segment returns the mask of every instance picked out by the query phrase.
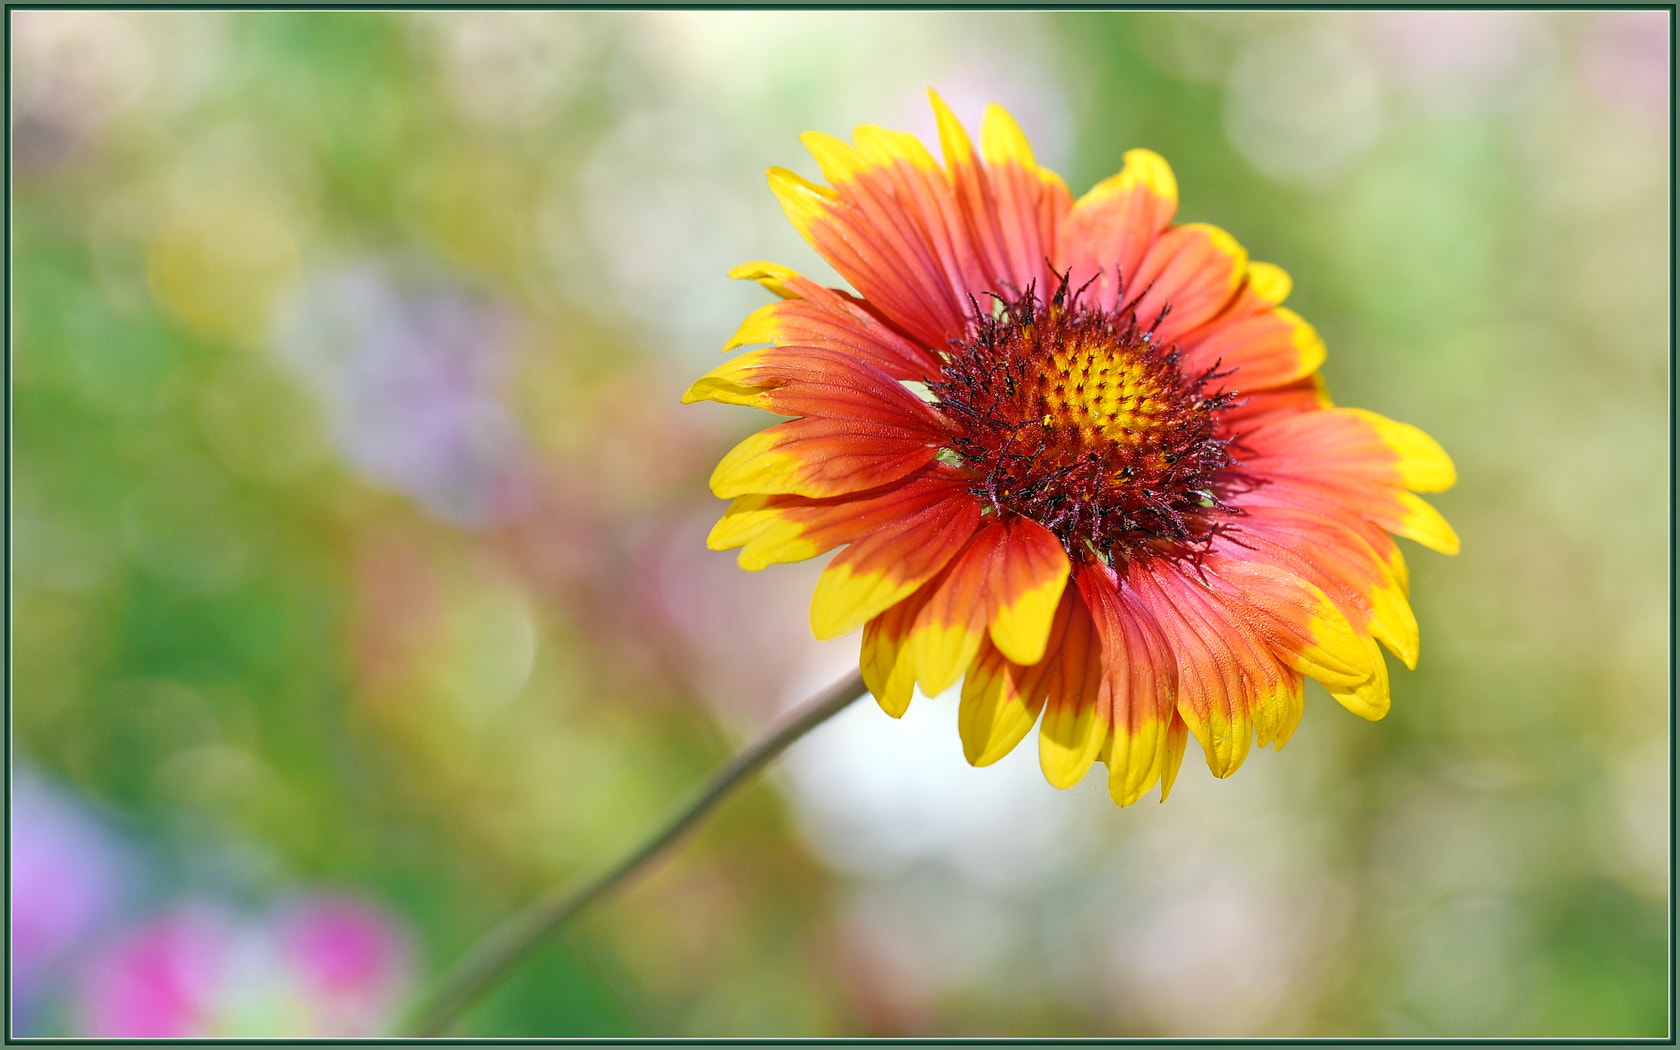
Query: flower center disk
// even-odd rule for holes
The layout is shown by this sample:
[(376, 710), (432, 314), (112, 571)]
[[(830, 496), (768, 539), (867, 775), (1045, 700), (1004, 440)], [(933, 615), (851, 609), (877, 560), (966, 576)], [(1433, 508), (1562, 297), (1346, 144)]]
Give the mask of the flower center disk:
[(1190, 554), (1210, 537), (1220, 518), (1233, 513), (1223, 498), (1240, 479), (1216, 419), (1236, 395), (1208, 388), (1223, 375), (1214, 369), (1186, 376), (1177, 346), (1161, 344), (1154, 336), (1155, 323), (1144, 328), (1131, 309), (1104, 312), (1080, 308), (1064, 284), (1047, 304), (1030, 290), (1015, 300), (998, 299), (998, 310), (974, 319), (968, 340), (953, 345), (941, 379), (928, 387), (954, 424), (950, 453), (976, 477), (973, 491), (987, 499), (995, 512), (1021, 514), (1051, 529), (1074, 559), (1096, 556), (1112, 562), (1143, 556)]

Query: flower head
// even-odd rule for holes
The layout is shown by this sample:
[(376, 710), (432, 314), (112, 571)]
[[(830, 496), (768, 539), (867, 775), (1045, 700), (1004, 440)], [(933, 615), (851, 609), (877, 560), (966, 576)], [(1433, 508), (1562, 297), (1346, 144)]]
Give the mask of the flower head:
[(968, 760), (982, 766), (1009, 752), (1037, 723), (1042, 767), (1052, 785), (1069, 787), (1101, 760), (1115, 801), (1129, 805), (1158, 782), (1165, 798), (1192, 734), (1216, 777), (1233, 773), (1254, 741), (1281, 747), (1299, 722), (1304, 677), (1315, 678), (1353, 712), (1375, 720), (1389, 709), (1388, 673), (1378, 642), (1414, 667), (1418, 641), (1397, 534), (1449, 554), (1459, 545), (1449, 525), (1414, 492), (1447, 489), (1456, 479), (1449, 457), (1422, 431), (1363, 410), (1333, 407), (1316, 372), (1326, 351), (1314, 328), (1284, 306), (1291, 279), (1208, 224), (1173, 225), (1177, 187), (1166, 161), (1146, 149), (1128, 152), (1123, 170), (1075, 201), (1057, 175), (1037, 165), (1022, 132), (999, 106), (985, 112), (979, 148), (935, 95), (943, 166), (912, 135), (860, 126), (851, 145), (815, 132), (803, 136), (829, 186), (772, 168), (769, 182), (793, 224), (858, 294), (822, 287), (780, 266), (758, 262), (735, 269), (781, 297), (750, 315), (724, 349), (763, 343), (696, 381), (684, 399), (750, 405), (793, 418), (750, 437), (726, 455), (710, 479), (714, 493), (734, 501), (709, 537), (714, 549), (738, 548), (745, 569), (811, 557), (842, 545), (816, 585), (811, 626), (824, 639), (863, 626), (862, 673), (886, 712), (902, 715), (916, 686), (932, 696), (963, 680), (958, 726)]

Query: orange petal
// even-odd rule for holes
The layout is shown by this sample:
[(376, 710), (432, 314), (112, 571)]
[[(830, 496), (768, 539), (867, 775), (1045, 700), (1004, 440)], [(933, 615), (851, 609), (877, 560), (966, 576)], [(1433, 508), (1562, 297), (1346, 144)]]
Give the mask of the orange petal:
[(813, 132), (801, 137), (833, 186), (830, 197), (811, 205), (812, 219), (800, 229), (810, 243), (864, 297), (925, 345), (940, 347), (964, 332), (967, 322), (966, 288), (958, 270), (946, 266), (956, 261), (941, 256), (938, 242), (950, 243), (945, 214), (912, 191), (901, 190), (900, 160), (914, 169), (919, 158), (894, 155), (884, 163), (832, 137)]
[(909, 630), (930, 592), (927, 586), (867, 622), (863, 634), (860, 661), (860, 668), (865, 683), (883, 710), (892, 718), (902, 717), (911, 702), (915, 683), (913, 666), (904, 657)]
[(936, 95), (932, 99), (948, 166), (943, 171), (914, 136), (867, 125), (857, 128), (852, 146), (817, 132), (802, 137), (833, 189), (825, 190), (786, 172), (772, 171), (772, 185), (797, 229), (863, 296), (918, 341), (939, 349), (966, 333), (974, 310), (991, 293), (1017, 294), (1031, 284), (1048, 295), (1059, 227), (1071, 204), (1066, 187), (1054, 173), (1038, 167), (1021, 131), (1000, 107), (989, 107), (981, 125), (981, 163), (975, 163), (973, 145)]
[(943, 440), (949, 426), (938, 412), (886, 372), (843, 351), (805, 346), (775, 346), (738, 355), (696, 381), (684, 396), (684, 404), (702, 400), (745, 405), (788, 416), (815, 416), (852, 420), (882, 428), (894, 428), (922, 436), (936, 445)]
[(1068, 577), (1068, 561), (1059, 541), (1046, 529), (1027, 519), (1013, 516), (1003, 521), (994, 519), (980, 529), (967, 548), (950, 563), (938, 579), (928, 585), (932, 593), (913, 626), (906, 644), (906, 655), (925, 694), (935, 695), (951, 687), (975, 658), (989, 627), (993, 643), (1013, 662), (1032, 665), (1042, 657), (1054, 613)]
[(965, 550), (951, 561), (939, 578), (927, 587), (931, 594), (919, 613), (906, 643), (906, 656), (925, 695), (936, 696), (952, 686), (977, 654), (986, 630), (987, 612), (986, 589), (999, 527), (995, 521), (979, 530)]
[(1456, 470), (1449, 456), (1433, 438), (1417, 427), (1393, 420), (1371, 411), (1355, 408), (1339, 410), (1350, 414), (1366, 424), (1374, 433), (1377, 439), (1396, 457), (1400, 483), (1406, 488), (1418, 492), (1438, 492), (1451, 488), (1456, 482)]
[(1122, 282), (1129, 296), (1133, 294), (1134, 278), (1146, 254), (1168, 227), (1177, 209), (1177, 185), (1170, 168), (1160, 156), (1146, 149), (1128, 150), (1122, 171), (1097, 185), (1075, 202), (1060, 230), (1060, 246), (1055, 258), (1070, 271), (1070, 287), (1087, 287), (1085, 303), (1109, 311), (1118, 306)]
[(965, 546), (980, 526), (980, 502), (966, 491), (957, 491), (860, 539), (833, 558), (820, 577), (812, 597), (811, 624), (818, 639), (834, 638), (858, 627), (903, 599), (936, 575)]
[(1070, 563), (1060, 541), (1048, 530), (1028, 518), (1016, 516), (996, 526), (999, 532), (993, 561), (987, 576), (986, 608), (991, 640), (1009, 661), (1024, 665), (1036, 664), (1044, 655), (1054, 614), (1069, 577)]
[(951, 337), (961, 334), (965, 322), (962, 307), (953, 292), (944, 286), (941, 273), (915, 244), (906, 242), (896, 223), (881, 214), (882, 205), (869, 196), (853, 195), (845, 200), (833, 190), (815, 185), (783, 169), (770, 169), (770, 184), (797, 230), (858, 292), (913, 338), (929, 346), (943, 347)]
[(1451, 486), (1456, 479), (1453, 465), (1440, 445), (1419, 429), (1361, 409), (1337, 408), (1269, 419), (1245, 433), (1241, 443), (1253, 453), (1245, 459), (1245, 467), (1266, 473), (1353, 485), (1376, 485), (1435, 492)]
[(1234, 373), (1223, 384), (1248, 396), (1251, 391), (1284, 386), (1316, 372), (1326, 357), (1325, 345), (1314, 329), (1291, 310), (1271, 305), (1250, 289), (1243, 289), (1229, 308), (1181, 339), (1186, 373), (1197, 373), (1213, 367)]
[(929, 96), (936, 118), (947, 175), (974, 254), (990, 288), (979, 289), (1003, 292), (1007, 287), (1022, 286), (1033, 276), (1013, 273), (1000, 224), (999, 209), (988, 174), (963, 126), (938, 95), (930, 89)]
[(1324, 385), (1321, 376), (1316, 373), (1279, 387), (1267, 389), (1243, 389), (1239, 401), (1221, 411), (1218, 424), (1224, 436), (1242, 434), (1250, 427), (1273, 417), (1318, 411), (1333, 407)]
[(1345, 615), (1322, 589), (1289, 569), (1252, 558), (1227, 558), (1210, 555), (1202, 564), (1202, 577), (1225, 605), (1237, 613), (1263, 639), (1277, 657), (1294, 670), (1325, 683), (1352, 685), (1366, 680), (1372, 672), (1365, 643), (1368, 631), (1357, 631)]
[(1159, 561), (1134, 566), (1127, 582), (1136, 581), (1140, 597), (1150, 608), (1178, 664), (1178, 710), (1202, 746), (1210, 769), (1218, 777), (1228, 776), (1242, 764), (1256, 731), (1262, 743), (1286, 740), (1301, 716), (1299, 680), (1281, 666), (1268, 645), (1250, 625), (1175, 564)]
[[(1059, 647), (1047, 653), (1044, 686), (1046, 701), (1040, 723), (1039, 744), (1041, 766), (1049, 784), (1060, 789), (1067, 789), (1080, 781), (1096, 759), (1108, 737), (1113, 719), (1109, 687), (1103, 673), (1102, 650), (1090, 610), (1082, 600), (1075, 600), (1062, 630)], [(1079, 591), (1071, 587), (1068, 592), (1077, 598)]]
[(751, 494), (787, 493), (815, 497), (833, 496), (879, 487), (903, 477), (933, 461), (938, 451), (937, 442), (906, 428), (862, 420), (810, 417), (785, 421), (747, 438), (726, 454), (715, 469), (709, 482), (713, 493), (722, 499)]
[(803, 560), (842, 544), (855, 542), (966, 492), (966, 481), (952, 477), (943, 465), (935, 464), (883, 488), (831, 498), (817, 499), (793, 495), (749, 495), (736, 498), (708, 537), (708, 547), (718, 551), (741, 546), (740, 565), (751, 572), (775, 563)]
[(908, 133), (890, 131), (870, 124), (856, 128), (853, 138), (865, 158), (877, 166), (868, 176), (877, 178), (920, 219), (919, 230), (913, 231), (922, 238), (941, 267), (947, 286), (956, 292), (960, 305), (965, 305), (969, 296), (982, 296), (993, 283), (973, 245), (949, 179), (919, 141)]
[(1453, 481), (1451, 462), (1433, 441), (1416, 429), (1382, 419), (1383, 427), (1371, 422), (1374, 414), (1345, 409), (1328, 410), (1268, 417), (1240, 435), (1244, 468), (1267, 482), (1241, 501), (1270, 505), (1294, 505), (1332, 516), (1349, 513), (1444, 553), (1457, 553), (1458, 537), (1437, 511), (1404, 488), (1408, 483), (1437, 488)]
[(1172, 228), (1163, 234), (1150, 246), (1125, 294), (1135, 305), (1137, 316), (1146, 326), (1161, 318), (1155, 336), (1164, 342), (1177, 342), (1224, 309), (1240, 289), (1247, 266), (1247, 253), (1229, 234), (1215, 226), (1196, 223)]
[[(1235, 562), (1256, 554), (1324, 593), (1361, 637), (1361, 648), (1355, 651), (1345, 639), (1332, 647), (1345, 658), (1339, 667), (1299, 668), (1329, 684), (1328, 674), (1351, 675), (1356, 682), (1370, 672), (1361, 658), (1364, 635), (1375, 635), (1410, 667), (1415, 667), (1418, 647), (1417, 624), (1406, 598), (1403, 562), (1389, 540), (1390, 555), (1384, 557), (1359, 531), (1334, 518), (1298, 508), (1255, 505), (1246, 506), (1240, 522), (1232, 528), (1230, 539), (1244, 549), (1233, 556)], [(1265, 590), (1275, 603), (1292, 606), (1302, 601), (1252, 579), (1248, 585)], [(1319, 624), (1311, 633), (1327, 638), (1336, 631), (1333, 625)], [(1325, 614), (1314, 612), (1307, 618), (1317, 623)]]
[(1061, 595), (1050, 631), (1046, 657), (1025, 667), (1007, 660), (988, 639), (982, 639), (979, 654), (965, 675), (959, 712), (959, 729), (966, 759), (976, 767), (991, 764), (1013, 749), (1034, 725), (1047, 697), (1043, 688), (1050, 664), (1063, 645), (1063, 635), (1074, 603), (1070, 588)]
[(1112, 569), (1097, 562), (1083, 567), (1077, 577), (1080, 593), (1090, 611), (1102, 646), (1104, 671), (1110, 698), (1112, 729), (1105, 751), (1111, 797), (1121, 806), (1131, 805), (1159, 780), (1167, 754), (1168, 731), (1176, 706), (1176, 666), (1148, 608), (1122, 588)]
[(988, 290), (1020, 294), (1033, 284), (1042, 298), (1049, 298), (1056, 275), (1052, 272), (1059, 228), (1071, 207), (1071, 197), (1060, 178), (1038, 165), (1024, 134), (1008, 112), (994, 103), (987, 106), (982, 119), (981, 148), (994, 203), (993, 211), (1007, 268), (1001, 275), (1007, 286)]
[(731, 271), (731, 277), (756, 279), (782, 297), (782, 301), (771, 303), (751, 313), (725, 345), (724, 350), (759, 343), (810, 345), (840, 350), (880, 368), (896, 379), (924, 379), (936, 373), (938, 367), (926, 349), (894, 330), (864, 300), (821, 286), (787, 269), (756, 262)]

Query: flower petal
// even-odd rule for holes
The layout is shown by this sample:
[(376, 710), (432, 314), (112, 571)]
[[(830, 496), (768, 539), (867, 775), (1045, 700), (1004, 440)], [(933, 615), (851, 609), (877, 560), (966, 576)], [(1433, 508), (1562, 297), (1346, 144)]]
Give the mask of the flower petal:
[(739, 561), (743, 568), (755, 572), (771, 564), (803, 560), (845, 543), (855, 542), (944, 501), (962, 496), (966, 492), (967, 482), (952, 477), (943, 465), (935, 464), (883, 488), (823, 500), (787, 494), (768, 495), (756, 494), (737, 497), (708, 536), (708, 547), (718, 551), (742, 546)]
[(833, 501), (814, 501), (799, 497), (773, 496), (754, 494), (735, 498), (720, 520), (714, 525), (707, 537), (708, 549), (721, 550), (743, 547), (737, 561), (742, 568), (751, 571), (759, 571), (771, 564), (800, 561), (817, 555), (826, 549), (816, 540), (807, 536), (800, 522), (770, 503), (774, 500), (799, 499), (810, 505), (825, 506)]
[(1419, 429), (1361, 409), (1337, 408), (1269, 419), (1245, 433), (1241, 441), (1254, 455), (1245, 458), (1244, 466), (1271, 474), (1318, 479), (1330, 478), (1345, 484), (1377, 484), (1420, 491), (1439, 491), (1451, 486), (1457, 478), (1451, 461), (1440, 445)]
[(1069, 272), (1071, 288), (1087, 288), (1082, 301), (1096, 309), (1111, 310), (1119, 306), (1122, 283), (1130, 295), (1134, 276), (1148, 250), (1167, 229), (1177, 209), (1178, 195), (1175, 178), (1165, 159), (1145, 148), (1127, 151), (1122, 171), (1098, 184), (1075, 202), (1060, 230), (1060, 242), (1056, 257)]
[(1071, 207), (1071, 197), (1063, 181), (1050, 170), (1039, 167), (1026, 137), (1008, 112), (993, 102), (983, 113), (981, 133), (981, 154), (985, 160), (1007, 266), (1006, 274), (1011, 286), (987, 290), (1020, 294), (1031, 284), (1036, 285), (1042, 298), (1048, 296), (1054, 279), (1052, 256), (1056, 252), (1058, 228)]
[(878, 487), (903, 477), (932, 462), (939, 449), (937, 443), (907, 428), (852, 419), (810, 417), (786, 421), (749, 436), (727, 453), (715, 469), (710, 480), (711, 491), (722, 499), (744, 495), (788, 493), (813, 497), (833, 496)]
[(930, 89), (930, 101), (935, 114), (946, 171), (973, 250), (990, 287), (986, 289), (1003, 293), (1013, 288), (1022, 288), (1039, 274), (1037, 270), (1014, 273), (1000, 223), (999, 209), (986, 168), (982, 163), (965, 129), (941, 98)]
[(841, 199), (863, 210), (880, 231), (890, 231), (903, 258), (915, 258), (926, 273), (936, 275), (935, 285), (961, 310), (960, 293), (970, 288), (975, 274), (972, 258), (965, 257), (966, 245), (953, 239), (955, 207), (941, 169), (915, 136), (864, 124), (854, 130), (854, 147), (817, 132), (801, 136)]
[[(907, 599), (870, 621), (864, 632), (865, 680), (889, 713), (901, 714), (917, 682), (927, 696), (944, 692), (967, 670), (973, 681), (964, 688), (965, 738), (981, 734), (965, 747), (971, 762), (993, 761), (1015, 745), (1035, 719), (1044, 697), (1030, 695), (1045, 673), (1039, 665), (1059, 609), (1068, 572), (1065, 554), (1045, 529), (1023, 518), (986, 524), (944, 569)], [(1013, 644), (1037, 653), (1032, 661), (1010, 662), (987, 633), (1001, 615), (1007, 620), (1005, 632)], [(1055, 544), (1054, 556), (1040, 547), (1040, 531)], [(1047, 595), (1041, 623), (1034, 622)], [(1024, 725), (1015, 725), (1031, 708)], [(1018, 733), (997, 727), (1014, 725)]]
[(1350, 686), (1366, 681), (1373, 673), (1364, 636), (1354, 630), (1343, 613), (1321, 589), (1287, 569), (1258, 560), (1210, 557), (1204, 564), (1205, 575), (1221, 600), (1251, 625), (1281, 660), (1298, 672), (1326, 683)]
[(1316, 373), (1276, 388), (1242, 388), (1237, 402), (1221, 411), (1217, 424), (1222, 435), (1228, 437), (1245, 433), (1248, 428), (1272, 417), (1317, 411), (1334, 407), (1320, 375)]
[(815, 227), (828, 216), (830, 208), (839, 197), (833, 190), (812, 182), (785, 168), (773, 167), (766, 172), (769, 186), (781, 205), (790, 222), (801, 235), (810, 241)]
[(811, 612), (812, 630), (819, 639), (836, 637), (858, 627), (888, 609), (934, 577), (966, 545), (980, 526), (980, 502), (966, 491), (957, 491), (858, 540), (832, 559), (820, 577), (814, 591)]
[(1457, 554), (1460, 545), (1456, 534), (1434, 508), (1416, 495), (1393, 486), (1342, 477), (1313, 478), (1299, 474), (1289, 475), (1273, 474), (1260, 489), (1240, 495), (1234, 502), (1245, 508), (1263, 505), (1307, 510), (1357, 531), (1375, 547), (1379, 545), (1360, 528), (1382, 530), (1408, 538), (1445, 554)]
[(1373, 518), (1376, 522), (1395, 534), (1405, 537), (1442, 554), (1455, 555), (1460, 552), (1460, 541), (1454, 529), (1434, 507), (1411, 492), (1403, 492), (1398, 496), (1403, 510), (1397, 518)]
[(810, 345), (840, 350), (880, 368), (896, 379), (924, 379), (937, 373), (937, 364), (924, 348), (891, 328), (865, 301), (815, 283), (787, 269), (754, 262), (731, 271), (730, 277), (755, 279), (783, 298), (751, 313), (725, 345), (724, 350), (759, 343)]
[(755, 407), (785, 416), (818, 416), (859, 420), (921, 434), (936, 445), (943, 439), (949, 427), (940, 414), (885, 371), (844, 351), (806, 346), (774, 346), (737, 355), (696, 381), (684, 395), (684, 404), (704, 400)]
[(1103, 675), (1102, 648), (1089, 609), (1081, 599), (1073, 604), (1061, 633), (1061, 644), (1046, 656), (1045, 692), (1047, 697), (1040, 723), (1039, 746), (1041, 766), (1048, 783), (1063, 790), (1077, 784), (1095, 761), (1108, 736), (1112, 725), (1109, 691)]
[(1033, 727), (1046, 700), (1044, 685), (1051, 661), (1062, 646), (1064, 633), (1074, 602), (1071, 589), (1063, 591), (1052, 620), (1046, 658), (1026, 666), (1007, 660), (989, 640), (982, 640), (979, 654), (965, 675), (957, 721), (967, 760), (977, 767), (991, 764), (1013, 749)]
[(804, 280), (790, 268), (782, 265), (763, 261), (754, 261), (733, 267), (728, 274), (729, 278), (735, 280), (755, 280), (768, 290), (782, 298), (796, 297), (798, 293), (789, 286), (794, 279)]
[(882, 224), (878, 203), (867, 197), (868, 205), (811, 182), (785, 169), (773, 168), (768, 172), (770, 185), (795, 228), (860, 294), (913, 337), (927, 345), (940, 347), (962, 331), (964, 315), (955, 295), (944, 286), (941, 273), (915, 244), (905, 244), (892, 223)]
[(988, 107), (981, 133), (982, 166), (974, 163), (972, 144), (937, 96), (932, 99), (948, 164), (942, 170), (914, 136), (869, 125), (857, 127), (852, 145), (816, 132), (802, 137), (832, 189), (826, 191), (777, 168), (772, 170), (772, 184), (796, 228), (860, 294), (916, 340), (931, 348), (944, 348), (952, 338), (961, 338), (990, 293), (1017, 293), (1029, 285), (1048, 287), (1058, 226), (1071, 205), (1066, 187), (1055, 174), (1037, 166), (1020, 130), (1001, 108)]
[(936, 695), (951, 687), (975, 658), (988, 629), (993, 642), (1008, 659), (1021, 664), (1035, 663), (1042, 657), (1055, 609), (1068, 578), (1069, 563), (1059, 541), (1046, 529), (1027, 519), (1013, 516), (1006, 520), (992, 520), (978, 531), (966, 549), (927, 587), (932, 593), (912, 627), (903, 652), (926, 696)]
[(1292, 277), (1280, 267), (1274, 264), (1250, 260), (1248, 265), (1247, 282), (1252, 292), (1270, 306), (1276, 306), (1285, 301), (1292, 289)]
[[(1246, 549), (1231, 560), (1251, 560), (1257, 555), (1323, 591), (1360, 636), (1373, 635), (1411, 667), (1415, 667), (1418, 653), (1418, 625), (1406, 598), (1403, 560), (1390, 540), (1387, 558), (1362, 534), (1342, 521), (1298, 508), (1254, 505), (1246, 506), (1242, 522), (1230, 532), (1229, 541)], [(1327, 684), (1333, 680), (1321, 671), (1357, 682), (1372, 673), (1345, 640), (1327, 647), (1341, 658), (1339, 667), (1319, 660), (1316, 669), (1297, 668)], [(1248, 584), (1266, 593), (1278, 607), (1300, 607), (1299, 600), (1251, 578)], [(1327, 638), (1336, 633), (1334, 625), (1320, 622), (1322, 614), (1315, 613), (1307, 618), (1315, 637)]]
[(995, 522), (981, 528), (965, 550), (951, 561), (942, 574), (926, 588), (932, 593), (918, 615), (907, 640), (904, 657), (912, 667), (925, 695), (936, 696), (952, 686), (977, 654), (986, 632), (987, 611), (986, 592), (998, 527)]
[(1102, 755), (1109, 772), (1109, 792), (1116, 803), (1125, 807), (1135, 802), (1160, 779), (1169, 744), (1168, 731), (1176, 709), (1176, 670), (1173, 658), (1149, 611), (1120, 585), (1112, 569), (1099, 563), (1083, 567), (1077, 577), (1081, 595), (1089, 608), (1102, 645), (1104, 669), (1112, 714), (1112, 729)]
[(898, 719), (906, 712), (913, 696), (915, 681), (913, 666), (902, 658), (910, 629), (931, 591), (924, 587), (869, 621), (864, 628), (860, 659), (860, 668), (865, 684), (885, 713)]
[(863, 125), (854, 130), (854, 141), (867, 160), (877, 165), (877, 171), (891, 176), (890, 188), (919, 220), (919, 232), (943, 268), (946, 285), (965, 299), (970, 295), (979, 296), (992, 287), (992, 275), (986, 272), (972, 242), (948, 177), (914, 134), (891, 131), (875, 125)]
[(1324, 343), (1314, 328), (1289, 309), (1268, 304), (1256, 291), (1245, 287), (1227, 310), (1181, 339), (1187, 375), (1213, 368), (1233, 373), (1224, 385), (1248, 395), (1252, 391), (1284, 386), (1312, 374), (1323, 364), (1326, 354)]
[(801, 186), (782, 177), (778, 191), (791, 220), (814, 248), (867, 300), (879, 306), (886, 315), (927, 346), (941, 347), (964, 331), (967, 322), (966, 285), (960, 260), (940, 254), (940, 242), (949, 245), (945, 211), (914, 190), (904, 188), (905, 180), (924, 180), (927, 173), (914, 171), (927, 154), (906, 154), (894, 148), (895, 141), (864, 134), (876, 148), (874, 158), (830, 136), (810, 131), (801, 137), (833, 188), (818, 200)]
[(1187, 746), (1189, 734), (1188, 724), (1175, 710), (1168, 729), (1167, 744), (1161, 779), (1161, 802), (1166, 801), (1181, 765)]
[[(1390, 706), (1389, 681), (1378, 638), (1411, 664), (1416, 660), (1416, 626), (1404, 596), (1404, 562), (1384, 558), (1354, 530), (1335, 519), (1335, 506), (1327, 517), (1299, 511), (1249, 506), (1237, 541), (1323, 589), (1352, 624), (1365, 653), (1361, 659), (1345, 641), (1323, 646), (1344, 664), (1331, 676), (1310, 671), (1342, 705), (1368, 719), (1382, 718)], [(1333, 625), (1315, 620), (1310, 626), (1316, 638), (1328, 639), (1325, 628), (1335, 631)], [(1350, 671), (1366, 673), (1359, 681), (1350, 681)], [(1285, 607), (1284, 601), (1270, 604), (1273, 611)]]
[(1458, 537), (1436, 510), (1404, 488), (1408, 481), (1431, 488), (1449, 483), (1454, 478), (1451, 463), (1439, 446), (1420, 431), (1361, 410), (1329, 409), (1322, 411), (1270, 416), (1239, 435), (1243, 468), (1267, 482), (1240, 502), (1299, 506), (1332, 516), (1351, 512), (1389, 531), (1450, 555), (1458, 550)]
[(1256, 731), (1262, 743), (1286, 740), (1300, 717), (1300, 679), (1285, 670), (1256, 631), (1174, 563), (1158, 561), (1134, 566), (1127, 582), (1135, 581), (1140, 598), (1147, 604), (1173, 654), (1177, 667), (1177, 708), (1203, 748), (1210, 769), (1216, 777), (1227, 777), (1242, 764)]
[(993, 643), (1010, 662), (1025, 665), (1037, 663), (1044, 654), (1054, 614), (1069, 577), (1070, 563), (1060, 541), (1047, 529), (1026, 517), (1016, 516), (996, 526), (1001, 532), (987, 580), (987, 601), (990, 637)]
[(1451, 488), (1456, 482), (1456, 470), (1449, 456), (1435, 439), (1417, 427), (1393, 420), (1366, 409), (1349, 408), (1340, 410), (1353, 415), (1367, 424), (1378, 438), (1396, 457), (1400, 484), (1414, 492), (1438, 492)]
[(1151, 245), (1126, 293), (1142, 323), (1149, 324), (1160, 318), (1155, 337), (1165, 342), (1177, 342), (1224, 309), (1241, 287), (1247, 268), (1247, 252), (1226, 231), (1211, 225), (1195, 223), (1169, 228)]
[(1373, 721), (1382, 719), (1390, 709), (1391, 703), (1389, 679), (1385, 661), (1374, 640), (1367, 640), (1373, 664), (1373, 677), (1355, 686), (1345, 686), (1326, 685), (1327, 691), (1348, 710), (1359, 716)]

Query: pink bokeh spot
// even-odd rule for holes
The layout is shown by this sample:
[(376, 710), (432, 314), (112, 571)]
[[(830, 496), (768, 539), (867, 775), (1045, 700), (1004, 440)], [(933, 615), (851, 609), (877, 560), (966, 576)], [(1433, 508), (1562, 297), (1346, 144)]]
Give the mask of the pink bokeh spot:
[(293, 975), (306, 999), (314, 1004), (321, 1023), (341, 1032), (370, 1028), (393, 1005), (397, 992), (406, 984), (409, 973), (407, 938), (384, 911), (365, 901), (344, 894), (303, 900), (286, 909), (279, 921), (279, 940), (285, 967)]
[(398, 923), (379, 905), (344, 894), (302, 896), (271, 915), (256, 919), (236, 917), (207, 903), (190, 903), (174, 907), (109, 943), (95, 955), (85, 972), (79, 998), (79, 1031), (97, 1038), (360, 1037), (377, 1035), (409, 983), (408, 938)]
[(223, 968), (230, 933), (225, 919), (198, 905), (188, 905), (155, 918), (108, 946), (91, 963), (81, 996), (81, 1014), (86, 1034), (99, 1038), (189, 1038), (209, 1035), (217, 975)]

